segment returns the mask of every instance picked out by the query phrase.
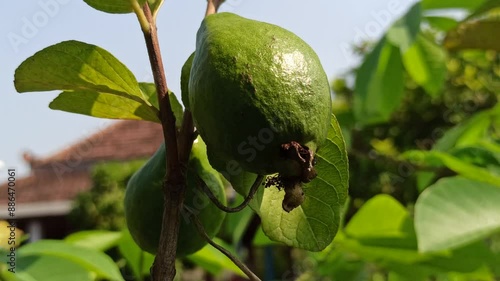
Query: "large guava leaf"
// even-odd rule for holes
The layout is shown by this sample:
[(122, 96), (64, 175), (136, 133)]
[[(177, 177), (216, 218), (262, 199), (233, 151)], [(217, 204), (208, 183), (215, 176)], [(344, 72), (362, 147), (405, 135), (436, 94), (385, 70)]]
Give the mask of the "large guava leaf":
[(423, 252), (431, 252), (463, 246), (500, 232), (500, 204), (500, 185), (495, 185), (459, 177), (442, 179), (424, 191), (418, 199), (415, 206), (415, 226), (419, 250)]
[[(348, 184), (348, 161), (344, 140), (337, 119), (332, 114), (331, 125), (327, 139), (316, 155), (318, 161), (316, 168), (318, 175), (314, 180), (304, 186), (305, 200), (301, 206), (288, 213), (282, 209), (282, 203), (284, 196), (284, 191), (278, 191), (277, 187), (260, 188), (250, 205), (261, 218), (264, 233), (272, 240), (284, 243), (291, 246), (313, 251), (320, 251), (330, 244), (338, 231), (341, 217), (341, 212), (347, 196)], [(246, 176), (244, 182), (232, 183), (237, 192), (246, 196), (249, 188), (256, 176)]]
[(140, 103), (147, 102), (142, 92), (136, 79), (130, 70), (111, 54), (107, 51), (97, 46), (73, 40), (59, 43), (48, 47), (38, 52), (24, 61), (15, 71), (14, 84), (18, 92), (26, 92), (60, 90), (67, 91), (88, 91), (112, 94), (120, 96), (134, 100)]

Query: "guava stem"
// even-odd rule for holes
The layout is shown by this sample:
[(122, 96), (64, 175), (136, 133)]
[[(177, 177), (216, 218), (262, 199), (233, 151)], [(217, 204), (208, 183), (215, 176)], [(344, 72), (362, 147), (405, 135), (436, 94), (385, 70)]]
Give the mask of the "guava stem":
[(255, 194), (262, 182), (264, 178), (264, 176), (260, 175), (258, 175), (251, 188), (248, 195), (244, 198), (244, 200), (241, 204), (236, 207), (230, 207), (226, 206), (219, 201), (213, 193), (206, 185), (200, 177), (201, 184), (200, 185), (203, 191), (218, 208), (225, 212), (230, 213), (238, 212), (245, 208), (250, 202), (253, 198)]
[[(177, 131), (175, 125), (175, 119), (170, 102), (168, 88), (161, 55), (157, 33), (156, 22), (152, 15), (147, 0), (142, 8), (146, 19), (149, 23), (150, 28), (143, 31), (152, 70), (158, 98), (160, 110), (160, 115), (166, 147), (166, 173), (163, 188), (165, 201), (159, 246), (152, 269), (152, 279), (156, 281), (173, 280), (176, 274), (175, 262), (176, 256), (178, 236), (180, 225), (180, 212), (182, 208), (185, 195), (186, 185), (186, 172), (187, 162), (192, 145), (192, 134), (194, 129), (190, 118), (184, 118), (181, 133), (179, 139), (183, 143), (179, 145), (183, 151), (178, 151), (178, 144)], [(187, 137), (191, 139), (190, 141), (186, 141)]]
[(226, 249), (214, 242), (207, 234), (203, 226), (200, 221), (196, 215), (189, 207), (185, 206), (186, 211), (189, 213), (198, 231), (208, 243), (228, 257), (228, 258), (244, 272), (251, 281), (261, 281), (261, 279), (257, 276), (241, 261), (237, 257), (232, 254)]

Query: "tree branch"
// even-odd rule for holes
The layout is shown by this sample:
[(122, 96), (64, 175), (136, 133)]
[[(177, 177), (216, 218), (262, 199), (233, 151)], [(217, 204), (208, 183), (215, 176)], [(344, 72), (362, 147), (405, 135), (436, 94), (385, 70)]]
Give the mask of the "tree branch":
[[(189, 155), (192, 143), (183, 145), (182, 149), (187, 151), (178, 152), (177, 133), (175, 125), (175, 117), (172, 110), (169, 98), (169, 93), (158, 40), (156, 23), (151, 13), (149, 6), (146, 1), (142, 8), (142, 13), (149, 24), (149, 28), (144, 28), (143, 23), (141, 25), (145, 39), (159, 102), (160, 112), (160, 118), (162, 125), (164, 138), (166, 146), (166, 161), (167, 165), (165, 179), (163, 187), (165, 200), (161, 232), (158, 250), (152, 270), (152, 274), (153, 280), (161, 281), (166, 280), (173, 280), (176, 273), (175, 264), (178, 236), (180, 224), (180, 214), (183, 204), (186, 186), (186, 171), (187, 161), (185, 155)], [(185, 127), (183, 123), (183, 133), (189, 132), (189, 122)], [(140, 22), (142, 18), (136, 10)], [(186, 138), (182, 137), (180, 139), (184, 140)]]

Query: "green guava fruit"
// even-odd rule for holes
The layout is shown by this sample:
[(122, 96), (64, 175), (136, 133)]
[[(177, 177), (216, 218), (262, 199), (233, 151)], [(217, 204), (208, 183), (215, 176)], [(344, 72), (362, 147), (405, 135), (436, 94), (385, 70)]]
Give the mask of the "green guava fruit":
[(195, 53), (193, 52), (188, 58), (184, 64), (181, 70), (181, 98), (184, 105), (187, 110), (190, 110), (189, 101), (189, 82), (190, 72)]
[(317, 55), (308, 44), (291, 32), (274, 25), (244, 18), (230, 13), (220, 13), (205, 17), (197, 33), (196, 52), (192, 65), (189, 83), (189, 104), (197, 130), (206, 143), (210, 161), (219, 164), (213, 165), (220, 171), (226, 170), (226, 164), (233, 160), (247, 172), (264, 175), (276, 173), (288, 178), (295, 177), (305, 182), (311, 180), (315, 175), (313, 164), (315, 152), (326, 138), (331, 114), (331, 98), (328, 80)]
[[(164, 197), (162, 189), (166, 166), (165, 155), (165, 146), (163, 143), (154, 155), (149, 159), (147, 163), (132, 176), (127, 185), (124, 202), (125, 214), (128, 228), (135, 242), (145, 251), (156, 254), (159, 243), (164, 205)], [(201, 138), (197, 138), (193, 144), (188, 166), (186, 195), (184, 205), (195, 211), (209, 237), (216, 236), (225, 217), (225, 213), (216, 207), (210, 200), (196, 185), (206, 184), (216, 196), (220, 202), (226, 202), (222, 181), (219, 174), (211, 167), (206, 156), (206, 147)], [(190, 221), (187, 212), (183, 211), (181, 215), (181, 222), (177, 250), (177, 257), (182, 257), (195, 252), (203, 247), (207, 242), (200, 236), (194, 223)]]

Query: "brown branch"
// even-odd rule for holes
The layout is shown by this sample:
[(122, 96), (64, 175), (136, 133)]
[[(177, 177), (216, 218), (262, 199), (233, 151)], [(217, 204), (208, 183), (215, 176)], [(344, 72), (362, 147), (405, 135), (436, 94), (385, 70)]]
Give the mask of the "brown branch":
[[(172, 110), (169, 98), (169, 94), (158, 40), (156, 24), (149, 7), (147, 1), (142, 8), (146, 19), (149, 23), (149, 28), (143, 30), (158, 97), (160, 109), (160, 118), (162, 125), (164, 138), (166, 146), (166, 161), (167, 165), (165, 179), (163, 187), (165, 200), (161, 232), (158, 251), (152, 269), (152, 279), (158, 281), (169, 280), (173, 280), (176, 273), (175, 264), (178, 236), (180, 224), (180, 212), (182, 208), (184, 199), (186, 182), (185, 174), (187, 163), (187, 158), (193, 141), (184, 143), (185, 137), (178, 137), (182, 141), (182, 147), (183, 151), (178, 151), (177, 134), (175, 123), (175, 117)], [(182, 133), (187, 134), (192, 123), (188, 121), (187, 124), (183, 124), (183, 129)], [(185, 118), (185, 121), (191, 118)]]

